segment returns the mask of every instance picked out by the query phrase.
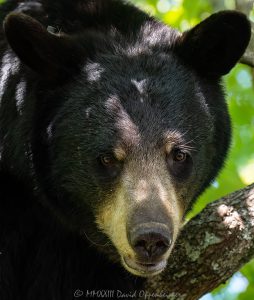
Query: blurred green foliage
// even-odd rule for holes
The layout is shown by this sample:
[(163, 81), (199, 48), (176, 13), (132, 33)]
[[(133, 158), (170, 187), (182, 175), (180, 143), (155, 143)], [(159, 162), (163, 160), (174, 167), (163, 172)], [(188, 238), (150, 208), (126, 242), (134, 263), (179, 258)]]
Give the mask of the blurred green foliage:
[[(233, 126), (233, 133), (232, 144), (228, 159), (223, 169), (217, 179), (206, 192), (202, 195), (197, 203), (188, 217), (190, 218), (201, 210), (210, 202), (254, 182), (254, 100), (253, 69), (239, 63), (228, 75), (224, 77), (225, 90)], [(182, 31), (187, 30), (214, 12), (224, 9), (235, 9), (233, 0), (164, 0), (130, 0), (132, 2), (168, 24)], [(204, 299), (223, 300), (250, 300), (254, 299), (254, 261), (251, 261), (235, 276), (225, 284), (216, 289), (213, 293), (204, 297)]]

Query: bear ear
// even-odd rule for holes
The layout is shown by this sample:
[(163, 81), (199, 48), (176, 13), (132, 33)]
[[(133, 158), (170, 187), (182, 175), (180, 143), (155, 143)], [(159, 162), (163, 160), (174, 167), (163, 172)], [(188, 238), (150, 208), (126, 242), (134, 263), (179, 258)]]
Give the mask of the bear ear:
[(176, 41), (175, 50), (177, 54), (181, 57), (186, 64), (191, 66), (203, 75), (217, 77), (227, 74), (234, 66), (243, 54), (249, 42), (251, 34), (251, 28), (250, 23), (244, 14), (234, 11), (224, 11), (214, 14), (209, 17), (190, 30), (183, 33), (183, 35)]
[(64, 35), (60, 36), (48, 32), (44, 26), (33, 18), (24, 14), (18, 13), (11, 13), (6, 18), (4, 22), (4, 29), (7, 40), (13, 50), (23, 63), (41, 75), (47, 80), (57, 80), (68, 75), (73, 71), (78, 68), (80, 58), (79, 51), (81, 51), (73, 40), (69, 37)]

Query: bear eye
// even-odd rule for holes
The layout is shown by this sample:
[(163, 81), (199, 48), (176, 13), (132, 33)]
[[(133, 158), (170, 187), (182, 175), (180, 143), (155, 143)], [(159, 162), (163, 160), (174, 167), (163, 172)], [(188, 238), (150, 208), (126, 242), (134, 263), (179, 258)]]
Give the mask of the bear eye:
[(106, 167), (110, 167), (114, 165), (116, 161), (114, 157), (112, 156), (114, 155), (109, 154), (105, 154), (100, 156), (100, 161), (102, 165)]
[(167, 164), (170, 174), (174, 176), (176, 180), (184, 180), (188, 178), (191, 175), (193, 163), (192, 159), (189, 153), (178, 148), (174, 148), (171, 153), (168, 154), (167, 159)]
[(113, 179), (117, 178), (121, 171), (122, 167), (122, 166), (121, 162), (118, 161), (113, 154), (109, 153), (104, 153), (97, 158), (97, 165), (98, 177), (102, 179), (105, 182), (111, 181)]
[(182, 151), (183, 150), (177, 149), (173, 152), (173, 160), (177, 162), (184, 162), (187, 158), (187, 153)]

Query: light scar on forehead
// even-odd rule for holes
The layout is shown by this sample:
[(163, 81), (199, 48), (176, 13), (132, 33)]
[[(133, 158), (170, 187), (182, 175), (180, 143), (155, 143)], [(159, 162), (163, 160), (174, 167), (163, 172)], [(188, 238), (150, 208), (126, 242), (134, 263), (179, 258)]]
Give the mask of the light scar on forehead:
[(105, 106), (109, 113), (114, 116), (115, 120), (115, 126), (118, 132), (120, 140), (122, 145), (118, 145), (115, 150), (117, 156), (119, 156), (121, 160), (125, 155), (125, 150), (123, 145), (127, 146), (135, 145), (139, 143), (141, 138), (139, 128), (137, 124), (135, 124), (131, 117), (126, 110), (125, 110), (117, 96), (113, 96), (109, 97), (109, 98), (106, 102)]
[(138, 80), (132, 79), (131, 82), (136, 88), (141, 95), (145, 93), (147, 88), (147, 79)]

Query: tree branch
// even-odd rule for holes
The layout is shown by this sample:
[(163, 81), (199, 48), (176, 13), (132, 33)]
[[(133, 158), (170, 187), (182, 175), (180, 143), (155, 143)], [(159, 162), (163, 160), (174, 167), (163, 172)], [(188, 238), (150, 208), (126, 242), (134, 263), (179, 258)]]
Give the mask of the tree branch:
[(254, 256), (254, 184), (235, 192), (209, 204), (204, 210), (185, 225), (177, 241), (177, 243), (169, 260), (167, 269), (161, 274), (147, 280), (145, 285), (146, 299), (150, 295), (152, 299), (161, 299), (166, 297), (171, 300), (192, 300), (197, 299), (206, 293), (212, 290), (220, 284), (226, 281), (230, 277)]
[[(241, 63), (254, 67), (254, 24), (252, 21), (251, 24), (251, 39), (249, 44), (244, 54), (240, 60)], [(252, 0), (235, 0), (235, 5), (237, 10), (249, 16), (253, 6), (254, 1)]]
[(235, 5), (236, 9), (240, 11), (248, 16), (249, 16), (250, 13), (252, 9), (254, 1), (252, 0), (235, 0)]
[(251, 24), (251, 39), (249, 44), (244, 54), (240, 60), (241, 63), (248, 65), (251, 67), (254, 67), (254, 24), (252, 21)]

